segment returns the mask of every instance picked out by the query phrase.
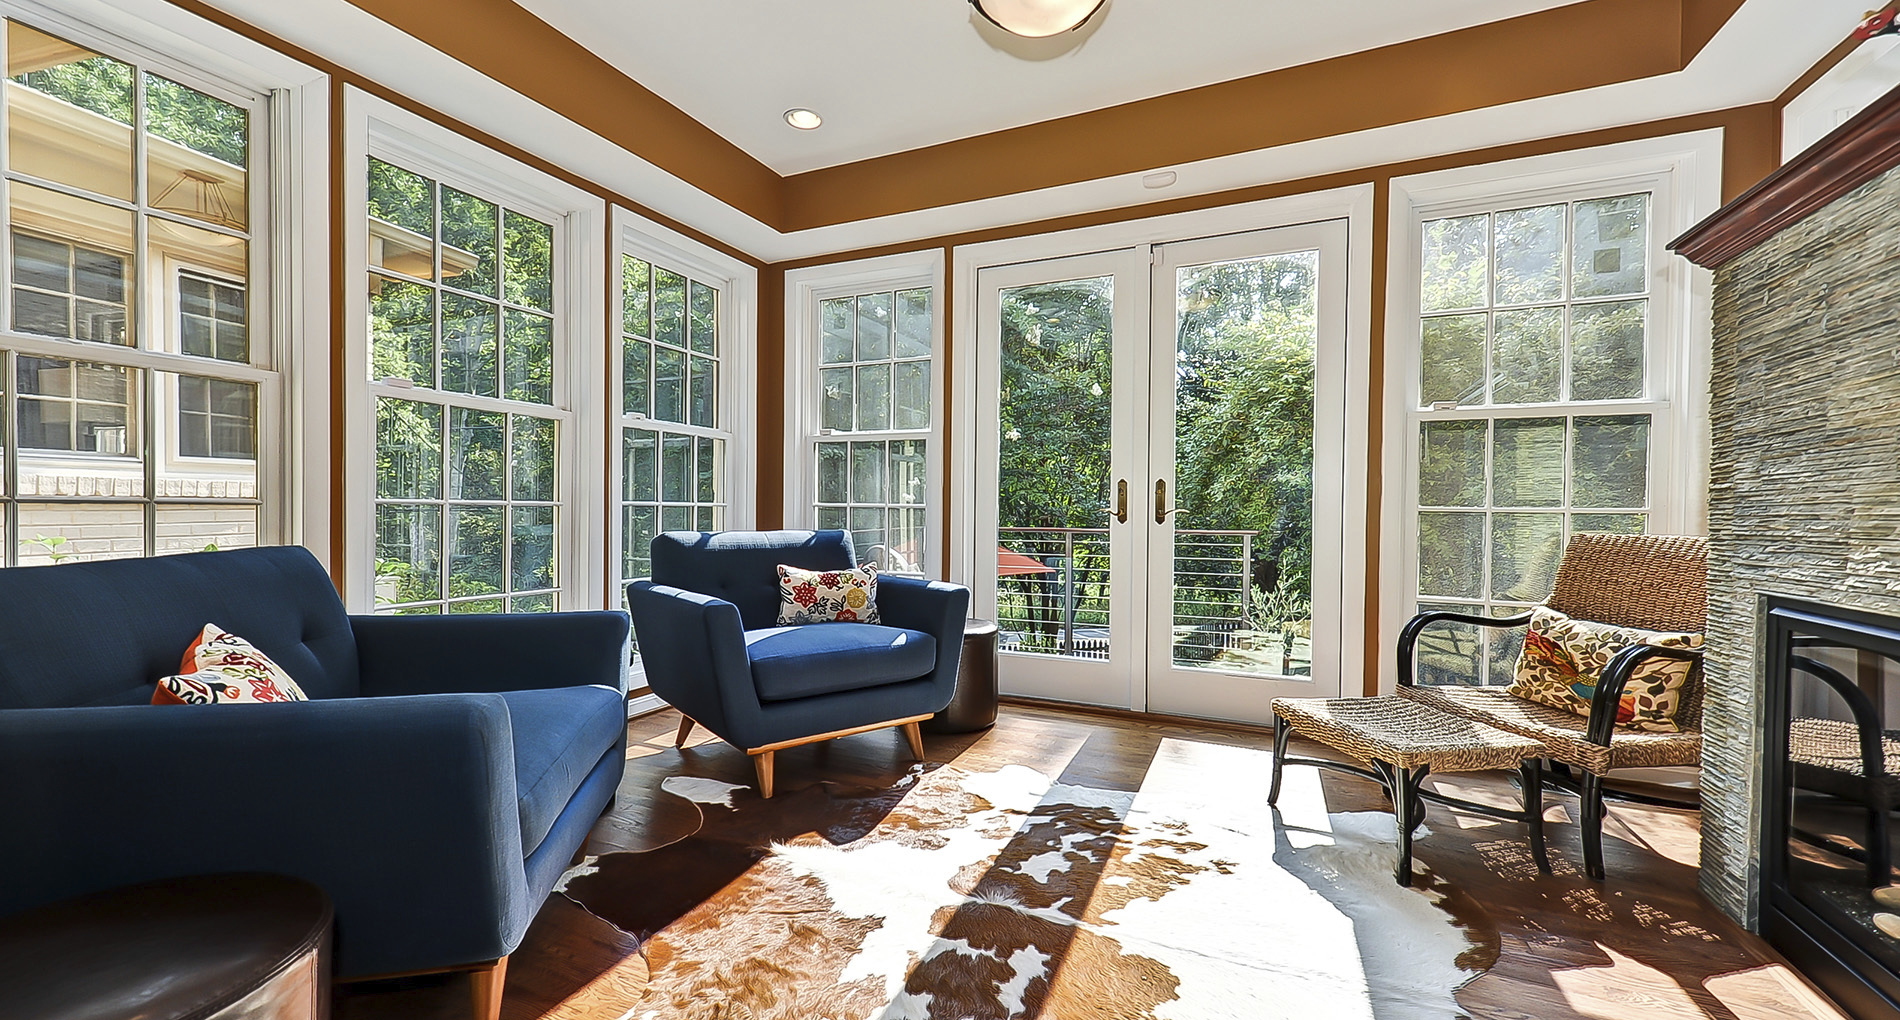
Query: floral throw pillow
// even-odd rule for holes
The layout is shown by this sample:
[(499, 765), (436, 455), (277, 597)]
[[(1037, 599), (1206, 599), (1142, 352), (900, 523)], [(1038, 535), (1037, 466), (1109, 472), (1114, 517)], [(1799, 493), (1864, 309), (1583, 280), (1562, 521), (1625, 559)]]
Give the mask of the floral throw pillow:
[(287, 672), (249, 642), (208, 623), (184, 654), (179, 674), (158, 681), (151, 703), (156, 705), (261, 703), (303, 701), (308, 698)]
[[(1674, 633), (1617, 627), (1573, 618), (1541, 606), (1535, 611), (1507, 693), (1588, 717), (1598, 680), (1613, 657), (1629, 645), (1644, 644), (1670, 648), (1693, 649), (1703, 646), (1701, 633)], [(1638, 665), (1622, 694), (1617, 715), (1617, 724), (1650, 732), (1680, 733), (1676, 718), (1681, 706), (1683, 688), (1697, 664), (1674, 659), (1653, 659)]]
[(875, 565), (865, 564), (854, 569), (815, 571), (780, 564), (778, 568), (780, 601), (777, 622), (780, 626), (835, 622), (879, 623), (876, 596), (878, 573)]

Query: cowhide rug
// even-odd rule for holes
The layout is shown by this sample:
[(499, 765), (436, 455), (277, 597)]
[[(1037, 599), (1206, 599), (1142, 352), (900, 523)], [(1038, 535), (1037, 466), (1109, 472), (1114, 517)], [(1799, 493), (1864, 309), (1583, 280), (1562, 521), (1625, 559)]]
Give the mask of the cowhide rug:
[[(1439, 891), (1402, 889), (1391, 880), (1395, 830), (1389, 813), (1327, 814), (1316, 769), (1289, 768), (1278, 816), (1263, 803), (1270, 756), (1255, 750), (1172, 739), (1163, 742), (1138, 793), (1063, 785), (1020, 765), (985, 774), (922, 765), (894, 789), (854, 790), (821, 783), (763, 802), (748, 788), (684, 776), (666, 780), (665, 790), (700, 804), (705, 820), (698, 834), (656, 850), (591, 857), (564, 876), (561, 889), (571, 900), (641, 940), (651, 980), (624, 1017), (659, 1020), (1001, 1020), (1005, 1018), (1301, 1018), (1407, 1020), (1462, 1016), (1452, 993), (1497, 957), (1489, 926), (1456, 924)], [(1458, 915), (1483, 917), (1467, 902)]]

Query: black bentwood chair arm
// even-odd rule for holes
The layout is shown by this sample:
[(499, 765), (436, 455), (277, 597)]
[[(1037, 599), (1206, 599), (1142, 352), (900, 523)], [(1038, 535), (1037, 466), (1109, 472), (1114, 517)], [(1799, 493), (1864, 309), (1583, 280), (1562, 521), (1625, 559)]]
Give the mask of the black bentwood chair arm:
[(1398, 644), (1398, 682), (1400, 686), (1415, 686), (1415, 646), (1424, 629), (1435, 623), (1459, 623), (1494, 628), (1505, 628), (1529, 625), (1532, 617), (1532, 611), (1510, 617), (1479, 616), (1444, 610), (1432, 610), (1417, 614), (1403, 627)]
[(1702, 661), (1702, 652), (1698, 650), (1670, 648), (1639, 644), (1627, 647), (1618, 652), (1605, 668), (1595, 690), (1585, 738), (1600, 746), (1609, 747), (1616, 724), (1621, 697), (1636, 668), (1644, 662), (1657, 658), (1666, 658), (1695, 663)]

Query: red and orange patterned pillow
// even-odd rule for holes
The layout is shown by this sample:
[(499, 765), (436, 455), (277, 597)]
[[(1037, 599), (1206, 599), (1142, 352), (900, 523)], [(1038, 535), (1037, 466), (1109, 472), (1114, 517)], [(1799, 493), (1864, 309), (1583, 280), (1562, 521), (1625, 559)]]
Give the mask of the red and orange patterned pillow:
[[(1612, 658), (1629, 645), (1644, 644), (1668, 648), (1695, 649), (1703, 645), (1703, 634), (1677, 633), (1618, 627), (1572, 618), (1545, 607), (1536, 608), (1507, 693), (1588, 717), (1599, 679)], [(1648, 660), (1636, 667), (1620, 699), (1616, 723), (1634, 729), (1670, 733), (1681, 732), (1675, 719), (1681, 707), (1683, 689), (1696, 664), (1672, 658)]]
[(208, 623), (184, 653), (179, 675), (166, 677), (158, 682), (151, 703), (157, 705), (262, 703), (304, 701), (308, 698), (285, 670), (250, 643)]
[(876, 565), (866, 564), (853, 569), (822, 571), (814, 571), (780, 564), (778, 568), (780, 601), (777, 622), (781, 626), (834, 622), (854, 622), (875, 624), (880, 622), (876, 601), (878, 573)]

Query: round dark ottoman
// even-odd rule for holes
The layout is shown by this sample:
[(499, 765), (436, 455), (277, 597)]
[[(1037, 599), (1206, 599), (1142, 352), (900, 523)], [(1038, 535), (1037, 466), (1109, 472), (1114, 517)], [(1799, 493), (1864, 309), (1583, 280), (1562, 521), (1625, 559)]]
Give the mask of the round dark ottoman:
[(998, 625), (992, 620), (966, 619), (955, 695), (949, 705), (920, 725), (923, 730), (934, 733), (965, 733), (988, 728), (995, 723), (998, 706)]
[(41, 907), (0, 920), (0, 1017), (42, 1020), (328, 1020), (332, 907), (322, 890), (301, 880), (275, 875), (235, 874), (176, 878), (93, 894)]

